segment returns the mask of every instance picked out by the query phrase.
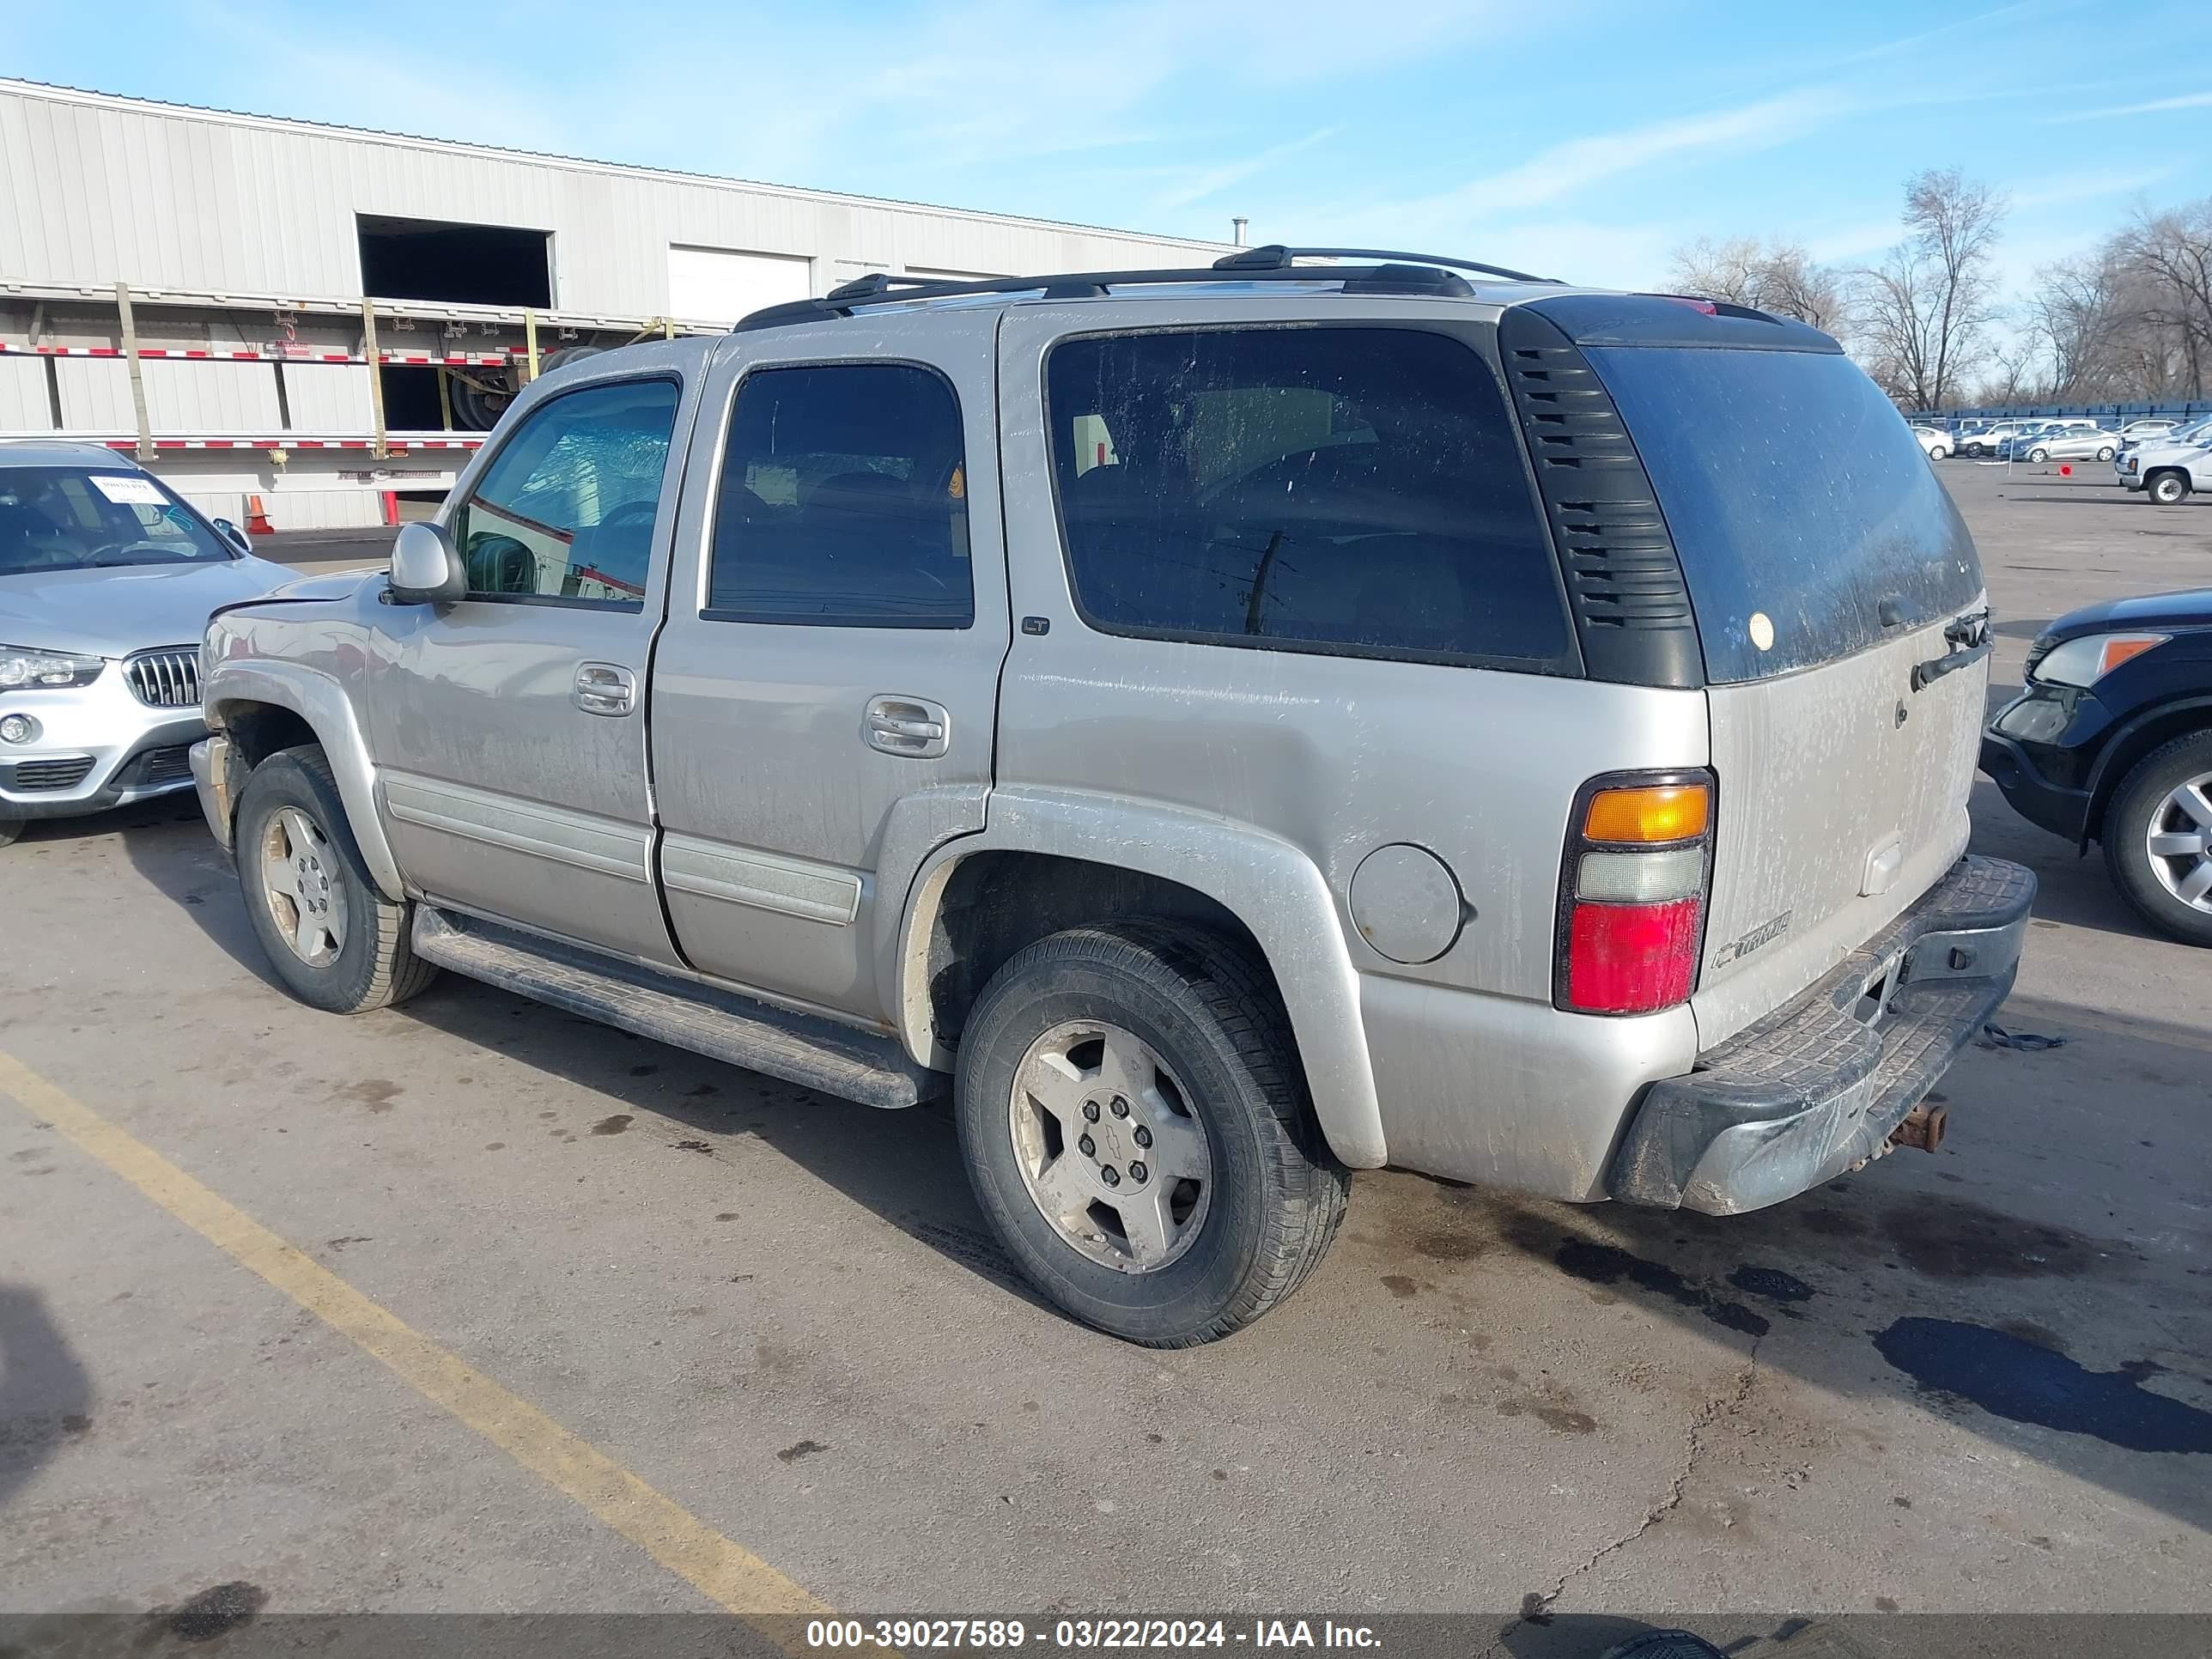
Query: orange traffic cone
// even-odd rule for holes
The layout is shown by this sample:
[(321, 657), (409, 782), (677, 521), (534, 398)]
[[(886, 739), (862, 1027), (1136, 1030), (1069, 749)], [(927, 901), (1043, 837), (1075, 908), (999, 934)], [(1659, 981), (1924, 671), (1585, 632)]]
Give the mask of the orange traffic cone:
[(274, 527), (268, 518), (263, 499), (259, 495), (252, 495), (248, 499), (246, 531), (248, 534), (258, 536), (274, 534)]

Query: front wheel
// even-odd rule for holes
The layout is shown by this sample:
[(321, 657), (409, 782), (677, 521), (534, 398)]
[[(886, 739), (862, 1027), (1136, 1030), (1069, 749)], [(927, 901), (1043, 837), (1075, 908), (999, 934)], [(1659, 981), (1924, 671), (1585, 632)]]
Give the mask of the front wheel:
[(1243, 953), (1196, 929), (1149, 923), (1119, 923), (1057, 933), (1014, 955), (984, 988), (959, 1044), (956, 1108), (961, 1141), (977, 1200), (1008, 1253), (1042, 1294), (1079, 1319), (1137, 1344), (1179, 1348), (1228, 1335), (1288, 1297), (1324, 1255), (1344, 1212), (1348, 1178), (1322, 1143), (1279, 999)]
[(2110, 462), (2113, 458), (2116, 452), (2112, 447), (2108, 446), (2099, 448), (2094, 458), (2100, 462)]
[(248, 917), (277, 977), (303, 1003), (332, 1012), (352, 1014), (396, 1004), (418, 993), (434, 979), (437, 969), (414, 956), (409, 936), (411, 906), (386, 900), (366, 870), (325, 757), (319, 746), (301, 746), (274, 755), (254, 769), (241, 795), (237, 815), (235, 860)]
[(2190, 480), (2180, 472), (2169, 471), (2157, 474), (2148, 481), (2146, 489), (2151, 500), (2157, 504), (2172, 505), (2184, 502), (2191, 492)]
[(2033, 463), (2040, 463), (2048, 459), (2048, 451), (2039, 447), (2029, 451), (2027, 459)]
[(2186, 943), (2212, 946), (2212, 730), (2185, 735), (2156, 749), (2130, 770), (2116, 791), (2103, 818), (2101, 838), (2109, 872), (2122, 893), (2145, 919), (2166, 933)]

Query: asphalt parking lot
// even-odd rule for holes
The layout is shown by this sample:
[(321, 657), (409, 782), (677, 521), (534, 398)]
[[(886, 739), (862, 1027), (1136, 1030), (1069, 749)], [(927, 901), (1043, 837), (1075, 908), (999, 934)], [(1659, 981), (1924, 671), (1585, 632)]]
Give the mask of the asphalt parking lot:
[[(2017, 820), (1985, 782), (1975, 796), (1976, 848), (2032, 864), (2045, 886), (2006, 1028), (2064, 1046), (1970, 1048), (1946, 1080), (1951, 1135), (1936, 1156), (1903, 1152), (1787, 1206), (1736, 1219), (1532, 1203), (1394, 1172), (1360, 1175), (1337, 1249), (1293, 1302), (1233, 1341), (1172, 1355), (1134, 1350), (1070, 1323), (1024, 1293), (983, 1231), (941, 1109), (878, 1115), (613, 1032), (450, 976), (407, 1008), (346, 1022), (310, 1012), (276, 991), (248, 932), (233, 877), (190, 802), (33, 829), (0, 867), (0, 1611), (145, 1610), (232, 1585), (269, 1610), (656, 1610), (713, 1606), (685, 1563), (720, 1551), (731, 1598), (808, 1595), (855, 1612), (1174, 1611), (2212, 1611), (2212, 957), (2148, 936), (2090, 860)], [(2087, 599), (2212, 582), (2212, 502), (2157, 510), (2100, 481), (1948, 462), (1941, 468), (1978, 534), (1998, 617), (1997, 682), (2011, 684), (2039, 623)]]

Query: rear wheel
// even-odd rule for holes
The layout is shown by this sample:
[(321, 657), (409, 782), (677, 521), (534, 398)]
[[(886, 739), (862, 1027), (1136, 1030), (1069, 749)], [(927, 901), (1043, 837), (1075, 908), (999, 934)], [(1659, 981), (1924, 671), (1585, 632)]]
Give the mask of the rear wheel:
[(1941, 444), (1936, 444), (1929, 452), (1931, 459), (1936, 460), (1947, 459), (1951, 453), (1948, 448)]
[(1200, 931), (1158, 924), (1127, 923), (1058, 933), (1015, 955), (983, 990), (960, 1042), (957, 1108), (961, 1141), (978, 1200), (1007, 1251), (1040, 1291), (1078, 1318), (1140, 1345), (1179, 1348), (1222, 1337), (1255, 1320), (1291, 1293), (1324, 1255), (1344, 1212), (1348, 1177), (1328, 1153), (1310, 1107), (1285, 1019), (1272, 988), (1234, 946)]
[(2185, 501), (2191, 492), (2191, 482), (2185, 475), (2177, 471), (2167, 471), (2156, 473), (2147, 481), (2146, 492), (2154, 502), (2162, 505), (2178, 504)]
[(2131, 769), (2116, 791), (2105, 814), (2101, 838), (2109, 872), (2122, 893), (2151, 924), (2183, 942), (2212, 946), (2212, 732), (2197, 732), (2176, 739), (2154, 750)]
[(409, 939), (411, 905), (390, 902), (377, 889), (361, 857), (326, 759), (319, 746), (305, 746), (280, 752), (255, 769), (242, 793), (237, 816), (234, 855), (248, 917), (276, 974), (298, 1000), (329, 1012), (352, 1014), (396, 1004), (418, 993), (435, 977), (435, 969), (415, 957)]

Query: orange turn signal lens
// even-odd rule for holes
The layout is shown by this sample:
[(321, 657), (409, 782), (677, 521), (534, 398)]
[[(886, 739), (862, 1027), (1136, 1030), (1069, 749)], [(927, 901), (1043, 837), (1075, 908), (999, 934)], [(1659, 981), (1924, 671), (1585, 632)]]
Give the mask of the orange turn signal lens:
[(2168, 635), (2115, 635), (2106, 640), (2101, 648), (2099, 667), (2100, 676), (2108, 673), (2127, 661), (2165, 642)]
[(1710, 817), (1710, 792), (1704, 783), (1645, 787), (1602, 790), (1590, 799), (1583, 828), (1584, 837), (1591, 842), (1638, 844), (1674, 842), (1698, 837), (1705, 832)]

